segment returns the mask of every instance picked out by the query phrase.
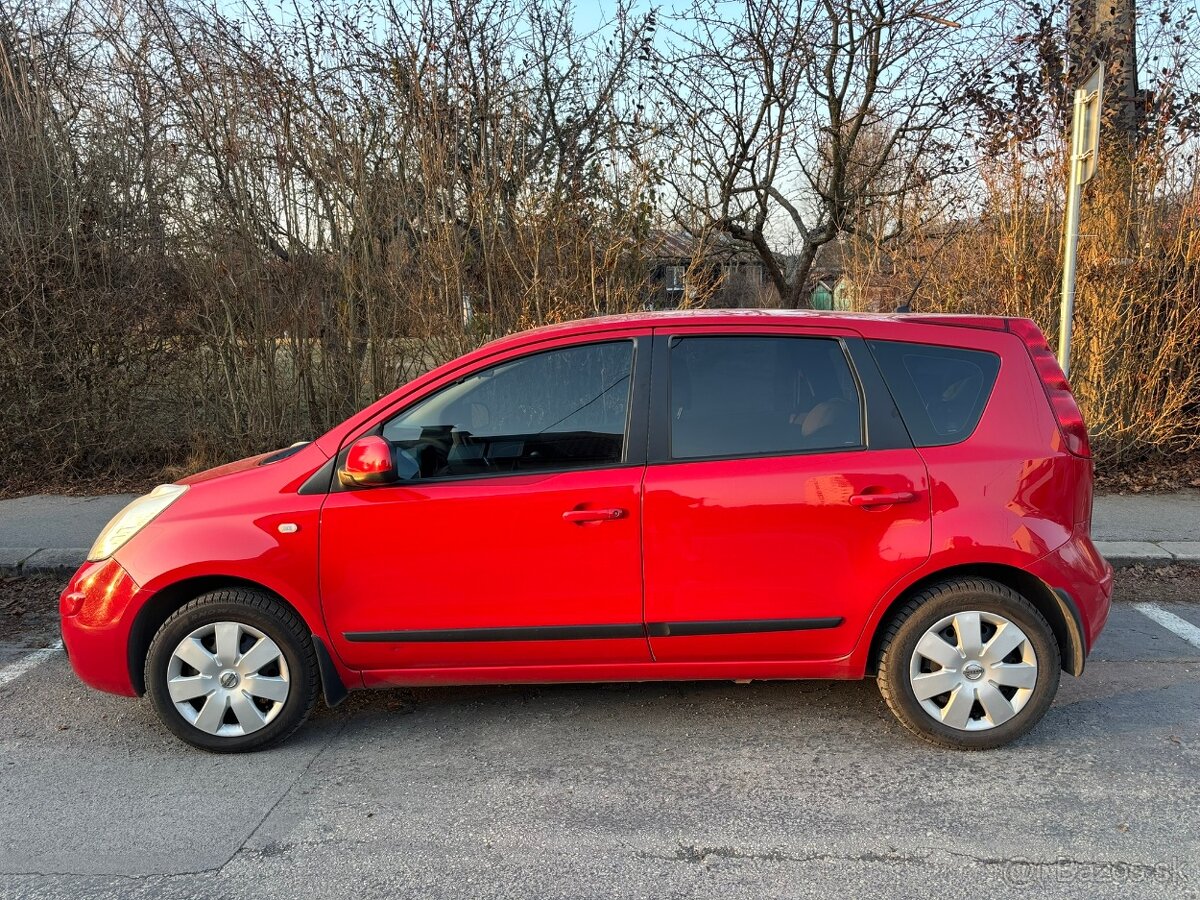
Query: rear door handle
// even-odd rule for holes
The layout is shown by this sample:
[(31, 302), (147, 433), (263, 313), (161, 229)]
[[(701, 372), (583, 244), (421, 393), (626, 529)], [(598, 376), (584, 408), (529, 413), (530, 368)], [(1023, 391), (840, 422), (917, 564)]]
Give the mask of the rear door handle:
[(599, 522), (616, 520), (624, 517), (626, 510), (619, 508), (608, 508), (610, 509), (571, 510), (564, 512), (562, 517), (565, 522), (579, 524), (591, 522)]
[(916, 500), (917, 496), (914, 492), (901, 491), (901, 492), (859, 494), (850, 496), (850, 504), (859, 507), (868, 507), (889, 505), (912, 502)]

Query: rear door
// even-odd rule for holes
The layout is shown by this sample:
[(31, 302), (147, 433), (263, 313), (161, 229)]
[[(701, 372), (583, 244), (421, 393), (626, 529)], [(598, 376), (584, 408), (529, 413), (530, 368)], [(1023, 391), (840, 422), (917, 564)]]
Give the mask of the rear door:
[(644, 561), (647, 627), (654, 658), (661, 661), (795, 660), (833, 659), (850, 653), (873, 606), (894, 582), (929, 558), (931, 529), (926, 466), (913, 447), (863, 340), (851, 333), (818, 329), (675, 329), (655, 333), (649, 465), (644, 482)]

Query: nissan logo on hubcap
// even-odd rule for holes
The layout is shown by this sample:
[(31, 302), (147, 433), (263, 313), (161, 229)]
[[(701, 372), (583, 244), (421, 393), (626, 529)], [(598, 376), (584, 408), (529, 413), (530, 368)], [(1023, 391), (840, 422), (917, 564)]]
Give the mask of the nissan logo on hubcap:
[(966, 678), (973, 681), (977, 680), (982, 677), (984, 670), (983, 666), (976, 662), (970, 662), (963, 668), (963, 673)]
[(238, 675), (232, 671), (227, 671), (222, 673), (219, 680), (222, 687), (226, 689), (231, 689), (237, 685), (239, 681)]

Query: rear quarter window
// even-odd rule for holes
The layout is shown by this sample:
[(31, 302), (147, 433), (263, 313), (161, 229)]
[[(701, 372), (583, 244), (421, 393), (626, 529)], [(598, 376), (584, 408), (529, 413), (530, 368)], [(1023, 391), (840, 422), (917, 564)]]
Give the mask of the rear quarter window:
[(893, 341), (868, 341), (891, 391), (915, 445), (921, 447), (952, 445), (965, 440), (976, 428), (992, 391), (1000, 365), (999, 357), (991, 352)]

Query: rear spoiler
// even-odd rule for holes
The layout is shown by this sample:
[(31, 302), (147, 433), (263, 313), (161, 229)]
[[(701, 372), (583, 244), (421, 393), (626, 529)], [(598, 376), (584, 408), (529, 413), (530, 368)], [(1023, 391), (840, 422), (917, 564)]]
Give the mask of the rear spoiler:
[(903, 320), (925, 324), (931, 324), (978, 328), (999, 331), (1006, 331), (1010, 330), (1008, 317), (999, 316), (925, 313), (918, 314), (903, 313)]

